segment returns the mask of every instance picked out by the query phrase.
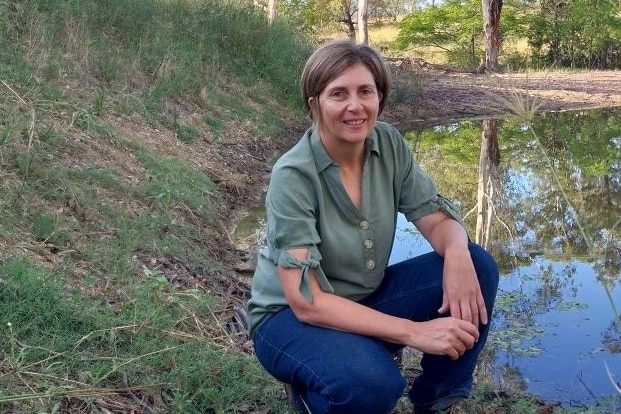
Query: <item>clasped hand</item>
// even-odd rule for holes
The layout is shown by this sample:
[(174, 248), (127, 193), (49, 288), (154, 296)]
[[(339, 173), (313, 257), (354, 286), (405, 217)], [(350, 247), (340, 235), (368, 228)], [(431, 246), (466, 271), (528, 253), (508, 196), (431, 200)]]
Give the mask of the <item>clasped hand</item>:
[(446, 355), (454, 359), (458, 358), (474, 346), (479, 337), (479, 324), (488, 324), (488, 315), (476, 273), (469, 253), (467, 249), (461, 254), (454, 254), (445, 256), (443, 279), (443, 300), (438, 312), (449, 316), (436, 319), (423, 323), (423, 335), (419, 338), (420, 344), (416, 347), (424, 352), (441, 355)]

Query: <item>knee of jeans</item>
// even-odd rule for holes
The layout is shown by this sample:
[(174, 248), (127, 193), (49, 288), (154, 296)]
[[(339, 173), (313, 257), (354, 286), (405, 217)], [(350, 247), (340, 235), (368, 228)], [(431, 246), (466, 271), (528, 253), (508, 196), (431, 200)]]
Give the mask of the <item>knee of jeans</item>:
[(349, 414), (347, 413), (384, 414), (390, 412), (396, 405), (398, 401), (404, 394), (407, 384), (407, 380), (401, 375), (383, 375), (379, 374), (365, 378), (357, 377), (352, 377), (350, 385), (344, 396), (345, 398), (340, 402), (336, 402), (329, 412)]

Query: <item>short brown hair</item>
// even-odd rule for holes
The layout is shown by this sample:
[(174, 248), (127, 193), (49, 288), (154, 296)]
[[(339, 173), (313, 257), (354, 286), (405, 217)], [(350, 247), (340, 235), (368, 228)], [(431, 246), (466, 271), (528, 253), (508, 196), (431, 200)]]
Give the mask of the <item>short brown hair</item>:
[(303, 70), (300, 81), (300, 88), (303, 102), (314, 124), (318, 122), (318, 108), (317, 103), (310, 106), (308, 101), (311, 97), (315, 98), (313, 102), (318, 103), (318, 97), (329, 83), (352, 65), (362, 63), (369, 69), (374, 79), (377, 89), (380, 94), (379, 115), (383, 110), (389, 93), (391, 80), (389, 71), (379, 53), (373, 48), (367, 45), (358, 45), (348, 40), (335, 40), (327, 43), (318, 48), (308, 59)]

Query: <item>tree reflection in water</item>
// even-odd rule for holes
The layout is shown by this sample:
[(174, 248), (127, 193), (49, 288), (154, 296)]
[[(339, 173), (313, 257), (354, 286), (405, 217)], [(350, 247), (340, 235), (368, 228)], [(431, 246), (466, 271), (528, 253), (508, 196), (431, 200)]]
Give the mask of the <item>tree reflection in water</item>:
[[(488, 354), (490, 363), (479, 367), (481, 373), (496, 378), (496, 384), (527, 389), (546, 398), (567, 403), (597, 403), (600, 397), (615, 392), (604, 370), (604, 360), (612, 371), (621, 376), (621, 339), (618, 307), (621, 290), (621, 109), (542, 114), (531, 121), (504, 120), (467, 121), (438, 126), (406, 134), (422, 165), (435, 180), (446, 196), (460, 202), (471, 235), (495, 255), (501, 268), (502, 278)], [(402, 239), (395, 243), (395, 250), (412, 244)], [(415, 237), (402, 231), (397, 237)], [(497, 374), (492, 374), (490, 366), (494, 366)]]

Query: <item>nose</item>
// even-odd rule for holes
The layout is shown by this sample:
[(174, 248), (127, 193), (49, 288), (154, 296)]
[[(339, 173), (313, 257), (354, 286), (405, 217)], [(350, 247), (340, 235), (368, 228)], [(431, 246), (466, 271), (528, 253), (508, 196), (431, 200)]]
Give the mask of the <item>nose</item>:
[(355, 95), (352, 95), (348, 101), (347, 106), (347, 110), (352, 112), (356, 112), (362, 108), (362, 104), (360, 98)]

